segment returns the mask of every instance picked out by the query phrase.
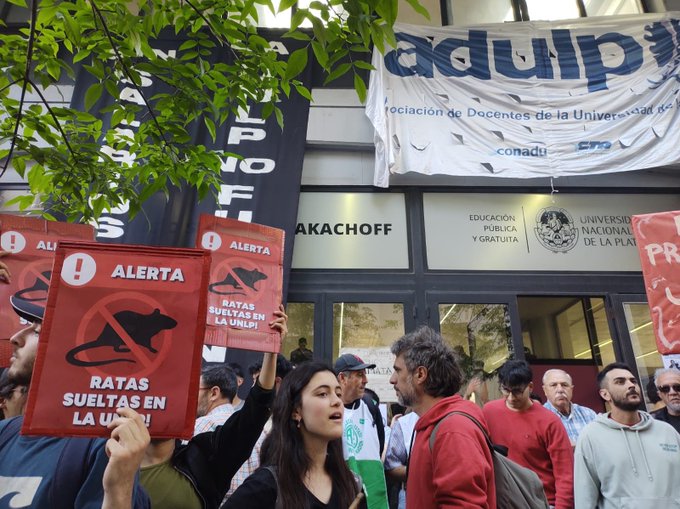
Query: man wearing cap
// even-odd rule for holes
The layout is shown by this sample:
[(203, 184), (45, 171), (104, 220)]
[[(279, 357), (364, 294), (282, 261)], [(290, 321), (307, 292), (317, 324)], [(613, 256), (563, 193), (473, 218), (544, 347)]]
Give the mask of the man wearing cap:
[(378, 407), (364, 394), (367, 382), (366, 369), (374, 369), (377, 365), (364, 363), (358, 356), (351, 354), (343, 354), (336, 361), (334, 367), (342, 392), (342, 399), (345, 407), (344, 418), (343, 443), (344, 455), (350, 469), (360, 475), (366, 488), (366, 497), (368, 509), (387, 509), (387, 494), (381, 454), (384, 446), (384, 424)]
[[(23, 436), (18, 433), (23, 417), (18, 417), (0, 422), (0, 507), (27, 508), (115, 508), (146, 507), (149, 499), (137, 487), (136, 475), (150, 437), (143, 420), (133, 409), (118, 408), (118, 417), (110, 423), (111, 439), (63, 438), (40, 436)], [(12, 383), (30, 385), (38, 346), (38, 340), (42, 324), (44, 308), (23, 299), (12, 297), (10, 300), (15, 312), (32, 324), (16, 333), (10, 340), (12, 348), (8, 378)], [(7, 272), (6, 266), (0, 262), (0, 273)]]

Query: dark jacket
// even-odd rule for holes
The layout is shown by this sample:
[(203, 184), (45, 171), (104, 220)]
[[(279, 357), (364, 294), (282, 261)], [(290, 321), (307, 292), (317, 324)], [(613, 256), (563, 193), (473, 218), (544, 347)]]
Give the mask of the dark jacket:
[(657, 420), (661, 421), (666, 422), (675, 428), (675, 430), (680, 434), (680, 417), (672, 416), (668, 413), (668, 409), (665, 407), (650, 413)]
[(242, 409), (231, 416), (223, 425), (219, 426), (212, 432), (202, 433), (194, 437), (185, 446), (178, 442), (172, 457), (172, 465), (190, 480), (197, 492), (205, 509), (217, 509), (230, 485), (232, 478), (249, 456), (270, 414), (270, 409), (275, 390), (264, 390), (257, 383), (250, 391)]

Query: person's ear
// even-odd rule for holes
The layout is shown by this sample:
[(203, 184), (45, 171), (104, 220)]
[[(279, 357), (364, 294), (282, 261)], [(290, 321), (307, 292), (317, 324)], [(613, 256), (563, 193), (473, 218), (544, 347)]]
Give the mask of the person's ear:
[(221, 392), (219, 387), (217, 386), (212, 386), (209, 391), (210, 399), (216, 399), (220, 397), (221, 396)]
[(529, 382), (528, 386), (530, 390), (530, 392), (533, 392), (533, 388), (534, 386), (533, 382)]
[(413, 374), (413, 378), (414, 382), (421, 385), (425, 383), (426, 380), (428, 375), (428, 371), (426, 367), (424, 366), (419, 366), (414, 370)]
[(607, 389), (602, 388), (604, 389), (599, 389), (599, 394), (602, 399), (608, 402), (611, 401), (611, 396)]
[(301, 421), (302, 417), (301, 415), (300, 408), (296, 408), (293, 412), (291, 416), (292, 419), (297, 422)]

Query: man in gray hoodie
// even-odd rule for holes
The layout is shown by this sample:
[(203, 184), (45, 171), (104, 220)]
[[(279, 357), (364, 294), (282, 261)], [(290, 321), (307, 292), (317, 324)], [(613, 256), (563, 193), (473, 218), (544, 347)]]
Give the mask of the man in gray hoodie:
[(639, 382), (625, 363), (611, 363), (598, 374), (599, 395), (611, 405), (611, 413), (601, 414), (583, 430), (576, 445), (574, 486), (575, 492), (575, 509), (651, 509), (677, 507), (680, 501), (680, 435), (668, 424), (654, 419), (646, 412), (637, 410), (642, 400)]

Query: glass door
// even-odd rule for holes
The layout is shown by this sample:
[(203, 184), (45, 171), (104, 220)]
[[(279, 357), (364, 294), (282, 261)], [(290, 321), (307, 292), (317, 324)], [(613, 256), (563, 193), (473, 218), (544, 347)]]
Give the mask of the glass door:
[(390, 351), (392, 343), (414, 327), (414, 302), (413, 293), (398, 293), (376, 294), (338, 293), (325, 295), (326, 314), (332, 318), (330, 325), (332, 341), (330, 362), (334, 362), (340, 354), (350, 353), (359, 356), (364, 362), (377, 365), (375, 369), (367, 370), (368, 380), (368, 388), (376, 392), (381, 402), (396, 402), (395, 392), (389, 382), (392, 373), (393, 357)]
[(658, 352), (649, 308), (645, 295), (614, 295), (611, 299), (615, 314), (615, 320), (618, 333), (622, 339), (623, 353), (623, 359), (632, 367), (637, 370), (647, 410), (652, 411), (661, 406), (654, 384), (654, 374), (657, 369), (663, 367), (662, 357)]
[(515, 357), (514, 353), (521, 344), (519, 329), (514, 332), (511, 317), (516, 311), (516, 302), (514, 297), (506, 299), (489, 296), (428, 293), (427, 297), (431, 326), (440, 332), (445, 341), (452, 346), (458, 357), (464, 378), (461, 393), (481, 406), (490, 400), (500, 398), (500, 393), (495, 378), (495, 372), (508, 358)]

